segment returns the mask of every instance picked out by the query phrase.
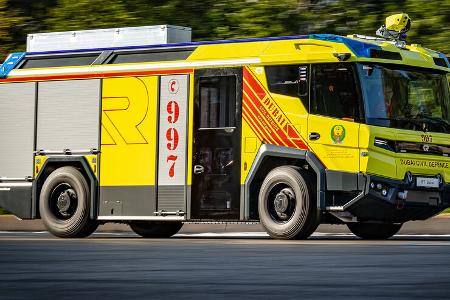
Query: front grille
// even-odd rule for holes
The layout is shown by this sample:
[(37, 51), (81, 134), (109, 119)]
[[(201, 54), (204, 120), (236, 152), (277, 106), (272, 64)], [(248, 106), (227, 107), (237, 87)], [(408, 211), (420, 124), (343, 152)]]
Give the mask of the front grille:
[(445, 156), (449, 156), (450, 154), (450, 147), (448, 146), (433, 144), (419, 143), (411, 142), (397, 141), (396, 144), (396, 152), (405, 153), (411, 153), (428, 154)]
[(400, 141), (396, 141), (388, 140), (380, 138), (374, 138), (374, 146), (381, 148), (399, 153), (409, 153), (431, 155), (436, 155), (440, 156), (449, 157), (450, 155), (450, 146), (445, 145), (422, 143), (418, 142)]

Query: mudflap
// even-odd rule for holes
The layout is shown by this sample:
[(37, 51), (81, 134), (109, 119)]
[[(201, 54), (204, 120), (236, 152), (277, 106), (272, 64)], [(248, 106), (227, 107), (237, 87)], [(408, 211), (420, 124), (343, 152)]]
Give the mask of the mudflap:
[(10, 212), (16, 216), (21, 219), (32, 219), (32, 183), (0, 183), (0, 206)]

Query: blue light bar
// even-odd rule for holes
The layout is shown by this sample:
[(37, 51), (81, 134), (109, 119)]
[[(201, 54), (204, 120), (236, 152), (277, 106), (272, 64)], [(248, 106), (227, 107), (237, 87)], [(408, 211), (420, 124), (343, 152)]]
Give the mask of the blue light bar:
[(446, 61), (447, 65), (447, 68), (450, 68), (450, 63), (448, 58), (442, 53), (440, 53), (438, 52), (439, 57), (445, 60), (443, 61)]
[(362, 41), (355, 40), (348, 38), (340, 36), (329, 34), (313, 34), (309, 36), (312, 39), (341, 43), (345, 44), (357, 57), (370, 57), (370, 49), (383, 50), (380, 46), (362, 42)]
[(21, 61), (25, 56), (27, 52), (17, 52), (15, 53), (11, 53), (0, 67), (0, 78), (6, 78), (11, 70), (13, 70)]

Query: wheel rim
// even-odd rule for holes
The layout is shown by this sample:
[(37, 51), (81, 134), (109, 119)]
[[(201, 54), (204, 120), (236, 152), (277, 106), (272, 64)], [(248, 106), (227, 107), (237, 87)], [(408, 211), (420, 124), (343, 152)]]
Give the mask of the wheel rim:
[(75, 214), (78, 204), (78, 197), (74, 189), (67, 183), (61, 183), (55, 187), (52, 191), (50, 198), (50, 209), (54, 216), (59, 219), (66, 220), (71, 218)]
[(287, 184), (281, 183), (273, 186), (268, 194), (268, 197), (266, 202), (268, 211), (271, 218), (274, 222), (283, 224), (289, 222), (293, 216), (295, 212), (296, 206), (296, 199), (294, 189)]

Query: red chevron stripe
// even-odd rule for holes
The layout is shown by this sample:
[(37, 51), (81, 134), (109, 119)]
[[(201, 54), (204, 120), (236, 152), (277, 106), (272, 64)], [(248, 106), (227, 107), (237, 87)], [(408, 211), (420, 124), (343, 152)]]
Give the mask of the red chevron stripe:
[[(303, 149), (308, 149), (308, 146), (298, 131), (293, 125), (288, 127), (290, 121), (280, 108), (265, 90), (264, 88), (246, 67), (244, 70), (244, 93), (247, 93), (248, 97), (248, 102), (253, 102), (252, 104), (260, 111), (258, 116), (262, 117), (266, 124), (280, 137), (282, 142), (281, 145)], [(265, 99), (266, 96), (271, 101), (271, 105), (275, 105), (276, 109), (280, 112), (284, 120), (289, 122), (282, 126), (275, 120), (270, 111), (267, 110), (262, 103)]]
[(261, 133), (257, 128), (257, 126), (255, 126), (254, 122), (248, 114), (249, 113), (243, 110), (243, 117), (244, 119), (248, 124), (251, 128), (252, 130), (258, 138), (259, 139), (263, 142), (265, 142), (265, 138), (264, 137)]
[(249, 84), (253, 89), (257, 95), (259, 99), (263, 99), (264, 97), (268, 95), (268, 94), (261, 85), (254, 77), (251, 73), (247, 68), (244, 68), (244, 78)]
[(265, 132), (265, 140), (268, 141), (273, 144), (278, 145), (282, 145), (284, 144), (282, 139), (273, 128), (267, 121), (266, 119), (259, 109), (257, 105), (255, 105), (253, 101), (249, 100), (249, 99), (246, 95), (245, 91), (244, 90), (244, 95), (246, 96), (243, 104), (252, 112), (255, 117), (256, 120), (259, 124), (259, 128)]
[(249, 107), (247, 103), (245, 101), (243, 104), (244, 109), (243, 110), (251, 120), (252, 122), (252, 128), (256, 129), (261, 135), (263, 140), (272, 144), (278, 144), (279, 142), (280, 141), (276, 141), (275, 137), (269, 133), (262, 123), (261, 122), (257, 117), (254, 112), (254, 108)]
[[(263, 105), (260, 100), (255, 99), (255, 97), (249, 96), (249, 104), (252, 104), (259, 111), (254, 113), (260, 115), (262, 120), (264, 120), (265, 125), (269, 127), (273, 133), (277, 135), (278, 139), (278, 145), (292, 147), (297, 147), (297, 145), (292, 142), (285, 133), (278, 125), (276, 121), (272, 117), (267, 109)], [(244, 93), (250, 94), (253, 92), (246, 86), (244, 86)]]

